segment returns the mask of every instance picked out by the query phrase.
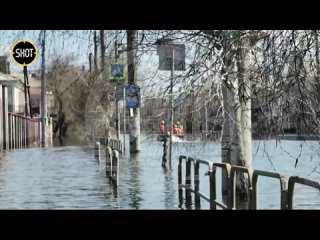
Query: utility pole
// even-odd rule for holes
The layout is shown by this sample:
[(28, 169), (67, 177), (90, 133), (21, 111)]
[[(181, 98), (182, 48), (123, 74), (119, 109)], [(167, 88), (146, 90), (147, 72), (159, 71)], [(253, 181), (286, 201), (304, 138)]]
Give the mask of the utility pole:
[(25, 103), (25, 115), (28, 116), (29, 116), (28, 102), (27, 87), (27, 77), (28, 77), (27, 73), (28, 75), (27, 70), (27, 66), (25, 66), (23, 67), (24, 77), (24, 87)]
[[(136, 82), (136, 54), (137, 44), (136, 42), (137, 30), (127, 30), (127, 51), (128, 73), (128, 84), (135, 84)], [(131, 153), (135, 153), (140, 151), (140, 110), (140, 108), (133, 109), (133, 116), (130, 116), (129, 121), (129, 125), (130, 145), (130, 151)]]
[(92, 73), (92, 53), (89, 53), (89, 72)]
[(41, 124), (42, 129), (41, 130), (41, 137), (42, 147), (45, 147), (46, 125), (46, 107), (45, 109), (46, 104), (45, 101), (46, 101), (45, 97), (46, 97), (45, 78), (45, 37), (46, 33), (45, 30), (42, 30), (42, 55), (41, 74), (41, 113), (42, 117)]
[(170, 126), (170, 140), (169, 144), (170, 148), (169, 153), (169, 166), (171, 170), (172, 154), (172, 146), (173, 128), (174, 119), (173, 108), (173, 87), (174, 69), (174, 56), (175, 58), (174, 46), (172, 46), (172, 58), (171, 73), (170, 90)]
[[(120, 121), (120, 117), (119, 102), (117, 97), (116, 102), (116, 121), (117, 135), (117, 139), (120, 140), (120, 125), (121, 125)], [(118, 60), (118, 48), (117, 37), (117, 33), (116, 35), (115, 44), (114, 48), (115, 46), (115, 62), (119, 61)], [(117, 82), (116, 89), (116, 93), (119, 90), (120, 86), (119, 82)]]
[(126, 125), (126, 99), (125, 95), (126, 97), (126, 91), (124, 86), (123, 91), (123, 152), (125, 155), (125, 145), (126, 141), (125, 141)]
[(104, 36), (104, 30), (100, 30), (100, 43), (101, 47), (100, 45), (101, 49), (101, 72), (104, 72), (105, 62), (105, 51)]
[(98, 70), (97, 63), (97, 35), (95, 30), (94, 32), (94, 67), (95, 73), (96, 75), (98, 71), (96, 70)]

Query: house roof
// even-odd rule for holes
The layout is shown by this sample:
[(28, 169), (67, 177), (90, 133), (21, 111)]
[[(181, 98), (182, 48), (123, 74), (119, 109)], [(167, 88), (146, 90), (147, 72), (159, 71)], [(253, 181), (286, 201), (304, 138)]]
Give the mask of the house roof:
[(19, 78), (16, 77), (11, 74), (7, 74), (0, 72), (0, 81), (19, 81)]
[[(41, 88), (41, 81), (39, 80), (40, 79), (34, 78), (29, 75), (28, 77), (29, 83), (31, 88)], [(24, 79), (24, 74), (22, 73), (12, 73), (11, 75), (19, 79), (21, 79), (22, 83)]]
[[(17, 73), (5, 74), (1, 72), (0, 73), (0, 84), (8, 85), (12, 85), (14, 83), (16, 87), (21, 88), (23, 88), (24, 84), (24, 74), (22, 73)], [(31, 94), (39, 94), (39, 92), (41, 88), (41, 81), (37, 79), (32, 77), (29, 74), (28, 78), (30, 86), (30, 90)]]
[(23, 87), (23, 82), (18, 78), (10, 74), (5, 74), (1, 72), (0, 73), (0, 84), (10, 87), (8, 86), (14, 86), (16, 88), (22, 89)]

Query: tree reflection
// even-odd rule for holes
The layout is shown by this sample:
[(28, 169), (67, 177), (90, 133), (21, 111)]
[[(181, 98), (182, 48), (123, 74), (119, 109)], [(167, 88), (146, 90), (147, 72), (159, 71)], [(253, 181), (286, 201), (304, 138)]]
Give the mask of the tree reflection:
[(129, 161), (129, 166), (130, 168), (129, 173), (130, 177), (129, 182), (129, 196), (131, 201), (129, 204), (129, 206), (135, 209), (139, 209), (142, 199), (141, 197), (140, 180), (141, 171), (140, 166), (140, 153), (134, 153), (136, 154), (131, 153)]
[(164, 209), (172, 209), (172, 208), (175, 204), (175, 196), (176, 192), (175, 189), (176, 185), (174, 183), (173, 175), (174, 173), (166, 167), (164, 165), (163, 169), (164, 177), (164, 191), (165, 195), (164, 202)]

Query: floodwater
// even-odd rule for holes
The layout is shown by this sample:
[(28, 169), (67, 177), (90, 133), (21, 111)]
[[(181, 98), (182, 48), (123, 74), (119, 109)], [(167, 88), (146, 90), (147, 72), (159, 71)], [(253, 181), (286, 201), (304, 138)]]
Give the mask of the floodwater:
[[(106, 176), (105, 160), (98, 162), (93, 153), (92, 149), (85, 145), (71, 139), (54, 140), (54, 147), (48, 148), (33, 148), (7, 151), (0, 160), (0, 209), (180, 209), (179, 205), (177, 175), (178, 155), (186, 155), (217, 162), (220, 162), (220, 147), (219, 143), (187, 142), (173, 143), (173, 158), (171, 170), (161, 167), (162, 157), (162, 143), (158, 142), (153, 138), (144, 135), (141, 139), (141, 150), (140, 154), (130, 155), (128, 151), (120, 160), (120, 179), (118, 188), (113, 187)], [(270, 141), (253, 141), (253, 168), (263, 170), (279, 172), (287, 176), (297, 175), (313, 180), (320, 181), (320, 146), (318, 142), (312, 141)], [(261, 177), (259, 181), (259, 209), (280, 209), (280, 186), (278, 180)], [(295, 187), (294, 208), (299, 209), (320, 209), (320, 191), (300, 184)], [(200, 167), (200, 191), (209, 196), (209, 181), (205, 173), (207, 169)], [(201, 209), (209, 209), (209, 204), (201, 199)], [(218, 187), (218, 197), (222, 198), (219, 189), (220, 181)], [(220, 174), (218, 170), (216, 179), (220, 180)], [(296, 160), (299, 155), (297, 165)]]

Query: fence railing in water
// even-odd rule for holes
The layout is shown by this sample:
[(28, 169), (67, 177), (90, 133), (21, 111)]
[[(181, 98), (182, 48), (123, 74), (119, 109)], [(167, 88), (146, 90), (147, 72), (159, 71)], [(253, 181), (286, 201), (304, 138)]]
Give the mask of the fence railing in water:
[(2, 143), (3, 150), (22, 148), (28, 147), (32, 144), (40, 144), (41, 118), (32, 118), (12, 113), (8, 113), (8, 117), (6, 120), (6, 128), (3, 129), (3, 134), (1, 139)]
[(110, 138), (98, 138), (97, 141), (99, 141), (101, 145), (108, 146), (109, 146), (114, 150), (116, 150), (120, 152), (121, 153), (123, 153), (123, 145), (121, 140), (118, 140)]
[[(97, 138), (94, 140), (96, 140), (94, 148), (94, 154), (96, 158), (100, 162), (102, 162), (102, 157), (100, 156), (104, 155), (106, 162), (106, 174), (109, 178), (114, 186), (117, 186), (119, 181), (119, 153), (123, 154), (123, 145), (121, 141), (122, 140), (117, 140), (109, 138)], [(103, 151), (104, 148), (105, 154), (101, 154)]]
[[(295, 184), (302, 184), (320, 190), (320, 183), (315, 181), (295, 176), (291, 176), (288, 180), (285, 176), (278, 173), (258, 170), (251, 171), (245, 167), (233, 166), (227, 163), (216, 163), (209, 161), (193, 158), (181, 155), (179, 158), (178, 173), (178, 187), (180, 207), (183, 203), (183, 189), (185, 189), (185, 203), (187, 209), (191, 209), (192, 201), (192, 197), (191, 193), (194, 193), (194, 203), (195, 209), (200, 209), (200, 202), (201, 198), (210, 203), (210, 209), (215, 210), (219, 207), (225, 209), (235, 210), (237, 205), (236, 202), (236, 173), (241, 172), (247, 174), (248, 178), (249, 197), (248, 198), (248, 209), (258, 209), (258, 177), (261, 176), (271, 178), (279, 179), (280, 189), (280, 209), (286, 209), (290, 210), (293, 209), (294, 188)], [(226, 198), (223, 202), (217, 200), (216, 172), (217, 168), (221, 168), (225, 173), (225, 181), (227, 188)], [(205, 173), (209, 178), (209, 197), (201, 192), (200, 191), (200, 186), (199, 169), (201, 165), (205, 165), (209, 170)], [(183, 171), (182, 164), (185, 160), (185, 184), (183, 184)], [(193, 177), (191, 173), (193, 163)], [(192, 185), (192, 179), (194, 180)]]

